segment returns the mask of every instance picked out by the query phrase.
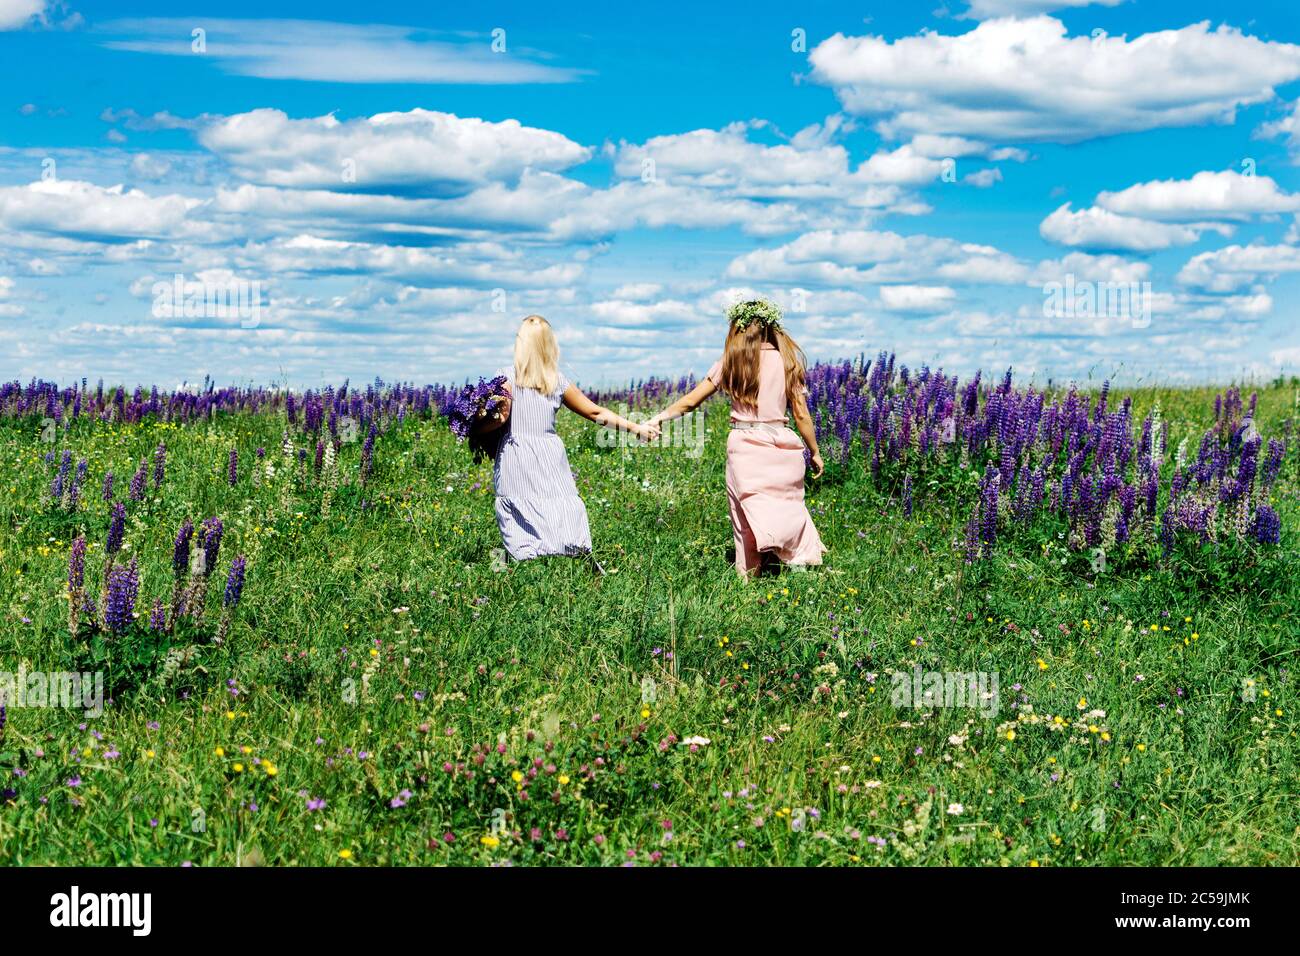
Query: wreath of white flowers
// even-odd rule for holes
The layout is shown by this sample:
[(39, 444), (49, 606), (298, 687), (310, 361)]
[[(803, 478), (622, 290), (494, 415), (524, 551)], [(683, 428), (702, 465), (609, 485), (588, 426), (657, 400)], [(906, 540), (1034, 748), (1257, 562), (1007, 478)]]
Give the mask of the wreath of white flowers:
[(741, 331), (745, 330), (751, 322), (757, 322), (764, 327), (779, 330), (781, 326), (782, 312), (777, 305), (766, 299), (760, 299), (734, 303), (727, 313), (728, 321)]

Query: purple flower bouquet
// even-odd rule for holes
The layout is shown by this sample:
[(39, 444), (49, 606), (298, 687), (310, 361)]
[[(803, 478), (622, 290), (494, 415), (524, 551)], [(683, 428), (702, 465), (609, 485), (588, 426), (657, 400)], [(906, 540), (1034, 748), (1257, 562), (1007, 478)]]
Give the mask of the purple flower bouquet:
[(484, 423), (485, 418), (504, 422), (508, 414), (504, 407), (509, 397), (505, 387), (506, 376), (498, 376), (489, 380), (480, 378), (477, 384), (468, 384), (458, 393), (453, 396), (446, 413), (452, 433), (461, 441), (468, 438), (476, 462), (486, 455), (494, 458), (502, 435), (502, 428), (495, 428), (487, 432), (476, 432), (476, 427)]

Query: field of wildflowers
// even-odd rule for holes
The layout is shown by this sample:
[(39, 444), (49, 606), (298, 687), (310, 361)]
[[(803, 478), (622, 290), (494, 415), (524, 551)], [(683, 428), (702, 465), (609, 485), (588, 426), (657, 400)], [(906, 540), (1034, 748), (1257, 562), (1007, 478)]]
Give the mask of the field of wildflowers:
[[(636, 864), (955, 864), (1018, 865), (1294, 863), (1300, 857), (1295, 660), (1300, 644), (1295, 382), (1222, 390), (1032, 388), (907, 369), (884, 357), (819, 365), (810, 372), (811, 397), (829, 468), (808, 499), (830, 554), (822, 570), (739, 582), (731, 566), (723, 479), (726, 406), (710, 402), (705, 453), (608, 443), (574, 415), (560, 421), (605, 574), (566, 558), (503, 566), (492, 511), (491, 466), (456, 438), (466, 399), (458, 387), (370, 384), (298, 392), (214, 386), (172, 393), (38, 382), (0, 385), (0, 717), (0, 855), (16, 864)], [(648, 416), (691, 381), (646, 381), (596, 398)], [(60, 674), (102, 679), (102, 709), (85, 697), (48, 707)]]

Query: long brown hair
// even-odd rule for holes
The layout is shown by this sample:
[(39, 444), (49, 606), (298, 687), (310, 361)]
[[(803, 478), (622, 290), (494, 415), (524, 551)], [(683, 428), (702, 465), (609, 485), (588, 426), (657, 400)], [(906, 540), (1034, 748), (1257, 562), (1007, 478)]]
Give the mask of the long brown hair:
[(742, 329), (733, 322), (729, 327), (721, 366), (719, 387), (739, 405), (752, 407), (757, 406), (761, 352), (763, 344), (773, 344), (780, 352), (784, 365), (786, 398), (789, 404), (796, 402), (806, 389), (805, 375), (806, 359), (803, 351), (793, 339), (781, 329), (769, 326), (757, 321), (751, 321)]

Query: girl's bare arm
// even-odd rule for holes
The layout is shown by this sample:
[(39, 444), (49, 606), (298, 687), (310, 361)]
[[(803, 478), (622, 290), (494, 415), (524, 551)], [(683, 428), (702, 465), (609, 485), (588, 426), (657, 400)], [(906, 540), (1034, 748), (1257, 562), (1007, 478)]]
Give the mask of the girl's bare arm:
[(663, 422), (677, 418), (694, 410), (717, 391), (716, 385), (706, 377), (692, 391), (678, 399), (667, 408), (660, 412), (651, 419), (649, 424), (656, 426)]
[(632, 422), (612, 411), (596, 404), (575, 385), (570, 384), (563, 394), (562, 399), (564, 405), (575, 413), (604, 427), (614, 427), (628, 431), (650, 441), (658, 435), (658, 428)]
[(812, 477), (817, 478), (821, 476), (824, 466), (820, 453), (813, 423), (808, 407), (805, 393), (801, 393), (789, 402), (797, 430), (811, 453), (812, 459)]

